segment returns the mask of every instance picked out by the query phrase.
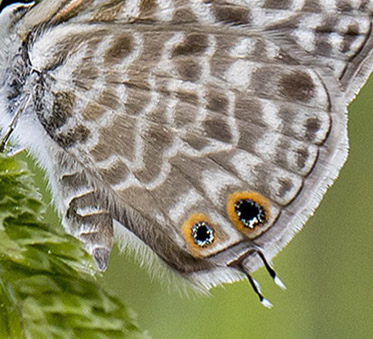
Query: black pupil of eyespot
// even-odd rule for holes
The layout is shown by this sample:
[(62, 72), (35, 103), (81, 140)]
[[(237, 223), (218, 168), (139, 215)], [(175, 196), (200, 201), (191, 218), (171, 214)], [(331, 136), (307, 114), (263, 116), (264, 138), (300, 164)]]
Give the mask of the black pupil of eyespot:
[(265, 220), (265, 215), (263, 209), (259, 204), (254, 201), (249, 199), (240, 200), (236, 203), (235, 207), (235, 211), (240, 220), (244, 225), (244, 226), (249, 228), (253, 228), (257, 225), (263, 223)]
[(197, 245), (202, 246), (200, 247), (206, 246), (212, 243), (214, 239), (214, 232), (212, 228), (205, 222), (199, 222), (194, 225), (193, 226), (192, 231), (192, 235), (194, 240)]

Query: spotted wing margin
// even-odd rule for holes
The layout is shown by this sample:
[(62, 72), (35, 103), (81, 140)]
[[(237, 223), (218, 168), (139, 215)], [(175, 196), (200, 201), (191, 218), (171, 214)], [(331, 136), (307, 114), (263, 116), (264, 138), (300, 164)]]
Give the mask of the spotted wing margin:
[[(170, 8), (158, 11), (158, 5), (147, 7), (148, 15), (144, 16), (118, 17), (126, 9), (123, 2), (102, 2), (111, 10), (104, 19), (82, 14), (72, 15), (60, 26), (53, 25), (33, 36), (30, 54), (33, 66), (42, 73), (54, 98), (43, 107), (62, 119), (58, 124), (50, 125), (41, 119), (43, 126), (52, 139), (90, 175), (94, 188), (100, 188), (111, 202), (106, 206), (111, 216), (128, 227), (172, 267), (181, 273), (192, 275), (196, 271), (223, 269), (249, 248), (260, 246), (269, 259), (276, 254), (302, 225), (318, 204), (325, 190), (337, 175), (347, 154), (346, 120), (346, 99), (340, 79), (342, 70), (353, 64), (349, 54), (359, 54), (359, 47), (342, 50), (334, 45), (317, 49), (312, 45), (303, 45), (303, 32), (314, 33), (316, 27), (302, 27), (295, 35), (293, 27), (299, 27), (303, 15), (325, 15), (312, 12), (312, 8), (290, 9), (290, 1), (267, 2), (265, 7), (229, 4), (219, 1), (194, 1), (192, 5), (169, 2)], [(272, 202), (272, 226), (254, 240), (248, 240), (233, 227), (226, 214), (227, 197), (230, 193), (245, 190), (259, 192)], [(182, 226), (192, 213), (204, 213), (220, 228), (220, 240), (215, 248), (204, 253), (206, 259), (194, 259), (181, 233)], [(286, 21), (292, 40), (283, 47), (281, 39), (268, 32), (277, 23), (284, 29)], [(251, 271), (261, 265), (255, 258), (246, 262), (247, 269)], [(369, 35), (357, 32), (356, 39), (363, 45)], [(202, 281), (205, 285), (229, 278), (223, 275), (215, 281)], [(262, 26), (255, 22), (257, 13), (261, 14)], [(361, 23), (362, 17), (355, 17), (356, 24)], [(110, 23), (114, 17), (121, 25)], [(339, 19), (350, 15), (339, 13)], [(47, 41), (54, 41), (53, 47)]]

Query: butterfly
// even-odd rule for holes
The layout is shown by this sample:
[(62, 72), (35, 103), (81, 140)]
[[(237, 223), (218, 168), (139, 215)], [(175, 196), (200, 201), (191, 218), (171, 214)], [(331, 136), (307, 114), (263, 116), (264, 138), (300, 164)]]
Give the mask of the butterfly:
[(271, 306), (250, 274), (264, 265), (277, 284), (284, 287), (268, 262), (292, 239), (313, 212), (345, 161), (348, 147), (346, 120), (347, 106), (365, 82), (372, 69), (372, 1), (265, 0), (258, 1), (240, 0), (42, 0), (26, 4), (1, 5), (0, 26), (0, 126), (7, 131), (2, 144), (3, 149), (9, 136), (35, 156), (46, 172), (55, 202), (66, 230), (83, 242), (101, 270), (106, 270), (115, 234), (149, 263), (154, 258), (202, 289), (247, 277), (264, 306)]

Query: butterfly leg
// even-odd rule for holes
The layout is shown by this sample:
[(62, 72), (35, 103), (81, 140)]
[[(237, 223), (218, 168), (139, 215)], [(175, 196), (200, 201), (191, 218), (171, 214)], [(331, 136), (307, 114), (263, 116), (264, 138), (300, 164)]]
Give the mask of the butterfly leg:
[(3, 153), (10, 137), (16, 126), (19, 118), (25, 109), (29, 104), (31, 100), (31, 95), (28, 95), (28, 97), (22, 101), (22, 102), (15, 114), (13, 115), (12, 119), (9, 124), (8, 128), (4, 136), (1, 138), (0, 143), (0, 153)]

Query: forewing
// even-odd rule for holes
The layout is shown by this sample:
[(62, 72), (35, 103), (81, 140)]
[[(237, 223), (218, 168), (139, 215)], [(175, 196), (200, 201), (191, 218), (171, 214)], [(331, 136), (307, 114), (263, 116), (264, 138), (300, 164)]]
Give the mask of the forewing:
[[(325, 190), (337, 175), (347, 154), (346, 105), (370, 72), (371, 35), (371, 2), (335, 1), (329, 8), (314, 1), (264, 1), (260, 2), (242, 1), (196, 1), (76, 1), (55, 3), (46, 29), (35, 30), (30, 39), (30, 61), (43, 77), (43, 82), (51, 96), (37, 115), (49, 135), (79, 166), (77, 171), (88, 176), (86, 184), (97, 192), (100, 207), (134, 233), (172, 267), (181, 273), (221, 270), (241, 260), (247, 271), (255, 270), (261, 262), (249, 255), (250, 249), (260, 248), (270, 260), (303, 224), (318, 204)], [(251, 230), (242, 229), (234, 219), (234, 196), (247, 193), (265, 209), (265, 222)], [(202, 222), (210, 225), (215, 232), (213, 242), (199, 247), (192, 235), (192, 226)], [(38, 5), (24, 22), (37, 21)], [(215, 278), (211, 276), (206, 285), (229, 278)], [(58, 123), (49, 123), (57, 117)]]

